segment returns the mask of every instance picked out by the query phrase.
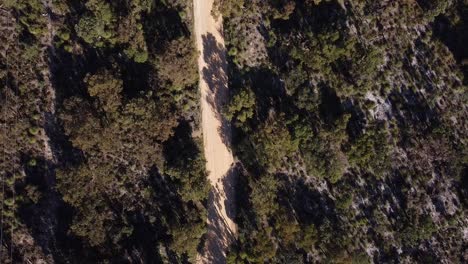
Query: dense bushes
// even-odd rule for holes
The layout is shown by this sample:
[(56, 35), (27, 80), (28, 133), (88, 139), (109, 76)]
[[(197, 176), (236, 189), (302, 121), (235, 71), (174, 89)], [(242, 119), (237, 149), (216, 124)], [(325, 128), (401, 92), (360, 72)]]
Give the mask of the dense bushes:
[(235, 123), (237, 127), (244, 128), (248, 128), (248, 126), (244, 126), (242, 125), (250, 119), (253, 118), (255, 110), (255, 95), (251, 89), (242, 89), (238, 94), (234, 95), (229, 104), (224, 111), (224, 115), (225, 115), (227, 119)]
[[(83, 40), (86, 43), (96, 48), (110, 48), (119, 47), (126, 56), (138, 63), (143, 63), (147, 61), (149, 56), (146, 43), (142, 22), (144, 15), (150, 12), (152, 7), (151, 2), (145, 1), (132, 1), (123, 6), (119, 6), (103, 0), (89, 0), (84, 5), (86, 9), (79, 14), (75, 14), (76, 10), (67, 8), (61, 8), (63, 11), (61, 16), (68, 17), (79, 15), (79, 21), (73, 28), (76, 33), (76, 37)], [(61, 33), (58, 37), (60, 38), (59, 44), (65, 44), (64, 47), (68, 52), (72, 52), (72, 43), (77, 40), (74, 36), (70, 41), (70, 28), (61, 28)], [(120, 15), (120, 9), (125, 9), (128, 13), (126, 16)]]
[(377, 127), (378, 128), (371, 129), (356, 139), (356, 141), (352, 144), (347, 152), (348, 158), (352, 165), (358, 168), (367, 169), (377, 176), (382, 176), (390, 167), (389, 161), (391, 153), (391, 142), (389, 142), (390, 135), (385, 128)]
[[(0, 90), (2, 102), (8, 96), (8, 104), (3, 110), (14, 109), (8, 119), (12, 125), (9, 134), (15, 132), (22, 138), (9, 142), (1, 135), (0, 143), (11, 151), (12, 158), (0, 165), (4, 169), (7, 161), (11, 169), (5, 180), (12, 181), (7, 196), (0, 198), (10, 210), (4, 210), (4, 228), (17, 228), (14, 236), (3, 236), (14, 249), (14, 263), (28, 259), (34, 262), (72, 262), (77, 260), (88, 263), (156, 262), (165, 261), (173, 263), (195, 262), (196, 254), (205, 231), (207, 214), (205, 206), (209, 188), (200, 141), (191, 130), (198, 130), (199, 118), (196, 54), (192, 41), (191, 29), (191, 1), (150, 1), (146, 0), (124, 1), (91, 0), (83, 1), (55, 1), (7, 1), (7, 6), (2, 2), (1, 30), (9, 26), (7, 38), (1, 37), (8, 45), (1, 49), (0, 76), (2, 85), (7, 82), (9, 88)], [(10, 20), (4, 25), (3, 14), (11, 14)], [(3, 62), (5, 51), (8, 56), (8, 68)], [(20, 237), (32, 242), (25, 244), (19, 241)], [(0, 262), (9, 263), (5, 258), (1, 255)], [(17, 25), (10, 22), (18, 18)], [(7, 251), (2, 244), (2, 253)]]
[(173, 90), (180, 91), (186, 87), (194, 85), (198, 79), (197, 69), (196, 64), (197, 60), (195, 48), (190, 38), (183, 37), (172, 41), (168, 43), (164, 50), (161, 50), (161, 54), (158, 54), (155, 60), (155, 64), (159, 71), (159, 75), (164, 81), (168, 82), (168, 86)]
[[(456, 257), (432, 243), (445, 243), (448, 239), (433, 235), (443, 233), (442, 222), (447, 223), (452, 213), (461, 218), (463, 208), (455, 204), (449, 205), (451, 212), (436, 209), (437, 213), (429, 208), (434, 191), (454, 198), (458, 191), (452, 177), (460, 161), (451, 155), (456, 152), (463, 156), (464, 145), (457, 150), (445, 140), (432, 138), (429, 131), (441, 124), (448, 125), (445, 112), (450, 111), (453, 120), (458, 119), (455, 109), (463, 104), (449, 90), (460, 89), (458, 68), (452, 59), (444, 60), (448, 54), (438, 46), (437, 41), (430, 38), (429, 21), (446, 11), (453, 20), (461, 13), (453, 10), (453, 1), (381, 2), (359, 1), (280, 1), (240, 2), (223, 0), (220, 9), (224, 17), (224, 27), (229, 58), (231, 99), (224, 114), (232, 122), (234, 129), (234, 150), (244, 167), (243, 176), (247, 180), (241, 191), (237, 219), (239, 226), (239, 238), (228, 258), (231, 263), (307, 263), (316, 262), (339, 263), (368, 263), (419, 259), (412, 252), (422, 245), (427, 260), (437, 255), (444, 259), (461, 258), (461, 242), (450, 245)], [(266, 60), (256, 66), (241, 64), (241, 52), (263, 45), (268, 49)], [(437, 109), (432, 102), (439, 94), (458, 107)], [(245, 43), (242, 38), (256, 33), (253, 29), (260, 29), (264, 43)], [(458, 130), (452, 126), (450, 134)], [(457, 135), (450, 138), (457, 142)]]
[(27, 1), (29, 0), (9, 1), (9, 0), (5, 2), (7, 8), (8, 7), (14, 8), (18, 12), (20, 25), (24, 27), (28, 32), (38, 37), (40, 37), (45, 31), (46, 18), (44, 15), (46, 11), (41, 1), (39, 0), (35, 0)]

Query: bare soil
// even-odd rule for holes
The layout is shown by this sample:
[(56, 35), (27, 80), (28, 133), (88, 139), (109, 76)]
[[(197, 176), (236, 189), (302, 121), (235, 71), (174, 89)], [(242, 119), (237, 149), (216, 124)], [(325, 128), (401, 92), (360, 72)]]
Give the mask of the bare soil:
[(234, 189), (236, 178), (233, 167), (234, 161), (233, 156), (229, 147), (230, 141), (230, 129), (228, 124), (221, 113), (228, 94), (226, 67), (227, 67), (225, 46), (222, 34), (222, 17), (215, 19), (212, 15), (213, 0), (194, 0), (194, 24), (197, 48), (200, 53), (198, 62), (200, 77), (200, 84), (204, 149), (210, 181), (212, 188), (208, 203), (208, 232), (203, 251), (197, 259), (197, 263), (225, 263), (226, 252), (236, 235), (236, 226), (233, 221), (234, 211)]

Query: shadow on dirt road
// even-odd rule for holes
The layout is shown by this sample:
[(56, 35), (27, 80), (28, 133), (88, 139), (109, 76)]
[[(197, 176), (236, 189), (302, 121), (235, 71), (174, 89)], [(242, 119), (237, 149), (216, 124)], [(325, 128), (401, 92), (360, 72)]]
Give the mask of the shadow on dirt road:
[(219, 133), (225, 145), (231, 150), (231, 128), (230, 124), (223, 115), (223, 110), (229, 98), (226, 53), (224, 46), (218, 43), (214, 35), (210, 33), (202, 36), (203, 44), (203, 58), (207, 66), (203, 68), (202, 75), (210, 90), (210, 93), (206, 99), (214, 111), (217, 119), (221, 122), (221, 127)]

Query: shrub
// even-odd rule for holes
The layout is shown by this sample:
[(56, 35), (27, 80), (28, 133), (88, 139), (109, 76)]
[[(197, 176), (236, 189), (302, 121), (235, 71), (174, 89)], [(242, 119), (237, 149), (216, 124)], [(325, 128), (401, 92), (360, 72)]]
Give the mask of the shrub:
[(37, 164), (37, 160), (33, 158), (29, 160), (27, 164), (27, 165), (31, 167), (35, 167)]
[(245, 88), (247, 89), (243, 89), (232, 98), (231, 101), (225, 109), (224, 114), (227, 119), (232, 121), (239, 127), (243, 127), (243, 124), (254, 116), (255, 107), (256, 103), (255, 95), (251, 89)]
[(347, 152), (348, 158), (351, 164), (352, 165), (358, 168), (371, 171), (376, 177), (382, 177), (390, 167), (390, 153), (392, 149), (389, 140), (390, 135), (386, 129), (382, 127), (375, 127), (368, 130), (355, 141)]
[(263, 124), (262, 124), (256, 133), (252, 135), (251, 139), (254, 147), (254, 151), (260, 165), (268, 170), (268, 171), (273, 172), (280, 168), (285, 158), (291, 155), (298, 150), (298, 142), (294, 141), (287, 127), (286, 126), (284, 116), (280, 115), (271, 117)]
[(35, 136), (33, 135), (37, 135), (39, 133), (40, 129), (37, 127), (32, 127), (28, 129), (29, 134)]

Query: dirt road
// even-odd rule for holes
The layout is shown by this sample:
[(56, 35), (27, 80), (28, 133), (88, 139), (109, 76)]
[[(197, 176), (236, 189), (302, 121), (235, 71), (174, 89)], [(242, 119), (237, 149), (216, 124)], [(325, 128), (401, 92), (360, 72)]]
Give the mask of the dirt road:
[(213, 0), (194, 0), (194, 23), (197, 47), (200, 52), (198, 63), (199, 64), (202, 118), (202, 127), (204, 143), (204, 148), (209, 178), (212, 188), (208, 203), (208, 231), (207, 240), (203, 252), (198, 258), (197, 263), (224, 263), (226, 251), (236, 234), (236, 226), (232, 219), (234, 207), (233, 201), (234, 195), (235, 176), (233, 170), (233, 157), (229, 148), (230, 140), (230, 129), (228, 123), (222, 118), (221, 111), (227, 97), (227, 81), (226, 68), (227, 64), (225, 54), (224, 40), (222, 34), (222, 18), (216, 19), (211, 15)]

